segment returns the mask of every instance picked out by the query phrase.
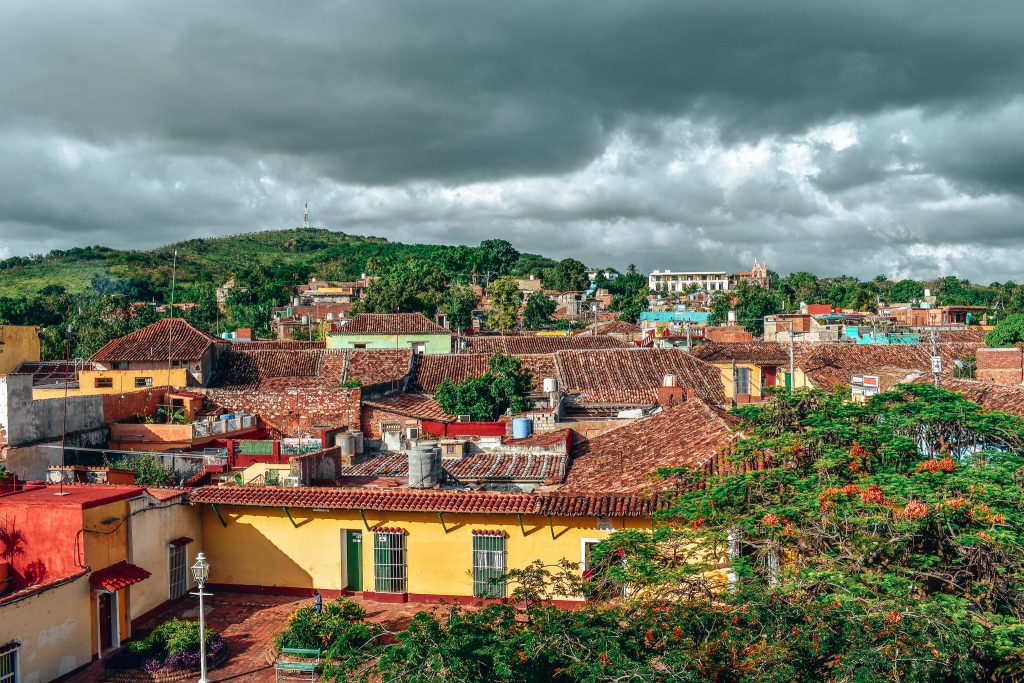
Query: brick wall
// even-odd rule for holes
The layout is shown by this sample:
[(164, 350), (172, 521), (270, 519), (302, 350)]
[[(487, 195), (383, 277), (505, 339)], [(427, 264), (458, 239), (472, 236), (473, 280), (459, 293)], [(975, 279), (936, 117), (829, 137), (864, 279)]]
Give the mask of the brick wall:
[(1017, 348), (1000, 349), (980, 348), (976, 354), (977, 361), (976, 376), (978, 380), (1007, 384), (1021, 384), (1024, 380), (1024, 350)]
[(209, 402), (232, 412), (240, 411), (258, 415), (263, 421), (286, 436), (317, 435), (321, 432), (320, 426), (360, 428), (360, 392), (359, 388), (347, 389), (329, 389), (303, 388), (272, 391), (213, 389), (202, 390)]
[(363, 405), (361, 409), (361, 424), (360, 428), (364, 434), (364, 438), (373, 439), (382, 439), (380, 425), (385, 422), (402, 424), (403, 432), (406, 427), (421, 427), (419, 419), (396, 414), (392, 412), (369, 406)]
[(143, 416), (154, 416), (159, 406), (164, 403), (165, 393), (165, 388), (156, 388), (146, 391), (127, 392), (123, 394), (104, 394), (102, 398), (103, 404), (104, 422), (115, 422), (131, 417), (136, 414)]
[(705, 329), (705, 340), (722, 343), (735, 343), (749, 341), (753, 339), (751, 333), (741, 326), (734, 326), (714, 327), (709, 327)]

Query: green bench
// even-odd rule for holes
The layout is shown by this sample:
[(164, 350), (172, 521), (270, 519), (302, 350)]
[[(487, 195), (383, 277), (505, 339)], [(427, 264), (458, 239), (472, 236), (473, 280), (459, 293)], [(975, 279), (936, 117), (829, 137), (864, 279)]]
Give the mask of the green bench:
[[(311, 682), (315, 682), (317, 678), (316, 670), (320, 662), (321, 650), (317, 649), (287, 648), (281, 648), (281, 657), (292, 658), (279, 661), (275, 664), (275, 680), (280, 681), (284, 679), (299, 679), (304, 680), (308, 677)], [(294, 658), (315, 659), (315, 661), (295, 661)]]

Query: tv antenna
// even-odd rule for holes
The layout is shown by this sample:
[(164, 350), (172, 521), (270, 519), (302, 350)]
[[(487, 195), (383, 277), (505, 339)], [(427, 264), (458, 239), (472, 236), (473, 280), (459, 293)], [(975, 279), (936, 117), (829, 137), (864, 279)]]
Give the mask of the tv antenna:
[(304, 215), (303, 226), (305, 228), (309, 228), (309, 221), (308, 200), (305, 203)]

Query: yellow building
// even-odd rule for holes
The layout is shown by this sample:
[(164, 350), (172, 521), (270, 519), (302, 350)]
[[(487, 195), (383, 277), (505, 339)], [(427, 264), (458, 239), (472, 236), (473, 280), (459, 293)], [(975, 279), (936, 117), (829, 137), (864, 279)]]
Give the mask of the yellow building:
[(38, 328), (34, 326), (22, 326), (0, 325), (0, 375), (10, 374), (23, 362), (39, 361), (41, 349)]
[(767, 388), (805, 388), (810, 386), (801, 368), (795, 365), (791, 377), (790, 372), (790, 355), (788, 345), (772, 342), (753, 342), (727, 343), (709, 342), (694, 350), (693, 355), (711, 364), (719, 371), (726, 397), (729, 402), (745, 403), (761, 401)]
[(191, 502), (203, 505), (203, 535), (213, 584), (226, 589), (309, 594), (314, 588), (327, 595), (349, 592), (382, 601), (422, 601), (503, 596), (512, 589), (486, 580), (539, 560), (552, 565), (565, 558), (586, 568), (589, 548), (620, 528), (650, 528), (653, 513), (660, 503), (656, 496), (622, 496), (538, 494), (373, 488), (205, 487), (192, 494)]

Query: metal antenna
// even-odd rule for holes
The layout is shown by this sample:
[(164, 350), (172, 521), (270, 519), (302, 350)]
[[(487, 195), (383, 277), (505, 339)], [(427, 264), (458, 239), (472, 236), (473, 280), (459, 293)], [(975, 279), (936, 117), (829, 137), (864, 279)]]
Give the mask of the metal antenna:
[(309, 220), (308, 201), (306, 201), (305, 204), (304, 216), (303, 227), (308, 229), (309, 225)]
[(168, 353), (167, 378), (166, 387), (169, 389), (171, 385), (172, 351), (173, 335), (174, 303), (176, 279), (176, 263), (178, 252), (176, 249), (174, 252), (172, 266), (172, 281), (168, 325)]
[[(66, 452), (67, 423), (68, 407), (68, 397), (70, 377), (65, 377), (65, 383), (63, 405), (63, 420), (61, 446), (61, 469), (59, 475), (59, 491), (56, 495), (60, 496), (69, 495), (69, 493), (65, 493), (63, 489), (66, 462), (65, 458)], [(67, 330), (66, 345), (66, 367), (71, 364), (71, 335), (72, 327), (69, 323)]]

